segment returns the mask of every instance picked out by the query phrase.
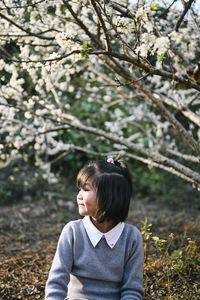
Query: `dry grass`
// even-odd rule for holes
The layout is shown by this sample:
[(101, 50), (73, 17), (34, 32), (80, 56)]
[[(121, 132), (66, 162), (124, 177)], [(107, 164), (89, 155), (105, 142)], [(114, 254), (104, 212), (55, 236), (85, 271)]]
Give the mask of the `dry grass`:
[[(28, 214), (27, 203), (24, 207), (20, 208), (23, 213), (20, 218), (16, 211), (19, 211), (19, 206), (2, 211), (0, 215), (0, 242), (1, 246), (0, 263), (0, 299), (5, 300), (16, 299), (44, 299), (44, 289), (50, 267), (55, 251), (57, 239), (63, 224), (58, 225), (58, 220), (63, 218), (65, 222), (73, 217), (71, 213), (63, 214), (63, 209), (59, 210), (57, 214), (48, 207), (48, 221), (46, 217), (46, 210), (42, 209), (41, 214), (37, 213), (35, 217), (27, 221), (30, 216), (30, 211), (33, 215), (32, 205)], [(195, 300), (199, 299), (200, 291), (200, 234), (199, 217), (188, 219), (185, 215), (178, 220), (176, 215), (174, 222), (170, 221), (174, 228), (170, 228), (169, 219), (163, 224), (156, 222), (156, 226), (148, 224), (147, 220), (143, 222), (142, 229), (146, 255), (144, 273), (145, 300)], [(135, 221), (139, 223), (144, 216), (140, 215)], [(8, 215), (13, 221), (8, 223)], [(174, 235), (170, 235), (171, 229), (173, 229)], [(160, 236), (155, 238), (155, 234)]]

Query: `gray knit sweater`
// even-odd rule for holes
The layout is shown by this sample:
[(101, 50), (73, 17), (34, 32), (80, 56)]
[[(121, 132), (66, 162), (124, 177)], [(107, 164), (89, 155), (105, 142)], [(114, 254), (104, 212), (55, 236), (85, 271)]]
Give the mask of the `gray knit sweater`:
[(59, 239), (56, 253), (49, 273), (49, 277), (46, 284), (45, 295), (45, 300), (62, 300), (66, 299), (73, 300), (139, 300), (143, 299), (143, 251), (142, 238), (138, 229), (134, 226), (129, 224), (125, 224), (122, 234), (113, 248), (110, 248), (103, 237), (96, 247), (93, 246), (88, 236), (84, 226), (82, 220), (70, 221), (64, 228)]

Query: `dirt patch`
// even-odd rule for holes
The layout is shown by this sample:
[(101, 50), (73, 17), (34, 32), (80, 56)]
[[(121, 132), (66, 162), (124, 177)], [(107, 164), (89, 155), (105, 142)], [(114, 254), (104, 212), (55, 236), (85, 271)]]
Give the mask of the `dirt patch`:
[[(0, 296), (2, 300), (15, 299), (43, 299), (45, 284), (56, 246), (59, 235), (64, 224), (73, 219), (79, 218), (77, 212), (76, 205), (71, 202), (66, 202), (59, 200), (55, 202), (47, 197), (44, 201), (31, 202), (31, 199), (11, 206), (0, 206)], [(193, 240), (199, 240), (200, 226), (200, 222), (199, 211), (195, 209), (179, 210), (173, 210), (161, 205), (154, 204), (144, 200), (143, 201), (135, 200), (131, 205), (128, 222), (133, 224), (140, 228), (146, 216), (148, 219), (148, 223), (152, 224), (151, 228), (152, 234), (167, 238), (172, 232), (177, 238), (181, 236), (189, 237)], [(146, 299), (171, 299), (164, 296), (167, 292), (168, 287), (167, 283), (160, 282), (166, 285), (166, 290), (162, 284), (159, 292), (157, 286), (153, 286), (153, 273), (156, 277), (156, 272), (160, 273), (158, 265), (149, 264), (146, 268), (145, 279)], [(193, 283), (189, 284), (189, 288), (193, 289), (194, 283), (196, 283), (199, 275), (192, 274)], [(182, 286), (178, 287), (178, 281), (174, 288), (179, 289), (183, 295)], [(151, 248), (152, 255), (155, 255), (154, 248)], [(192, 295), (189, 299), (195, 299)], [(170, 298), (174, 300), (180, 298)], [(181, 299), (188, 299), (186, 297)]]

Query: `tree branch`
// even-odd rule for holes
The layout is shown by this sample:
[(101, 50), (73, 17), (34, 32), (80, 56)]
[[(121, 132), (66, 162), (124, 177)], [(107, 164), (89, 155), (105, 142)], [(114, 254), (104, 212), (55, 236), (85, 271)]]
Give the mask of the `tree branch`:
[(101, 14), (101, 11), (100, 13), (99, 9), (96, 4), (96, 1), (92, 0), (90, 0), (91, 5), (92, 5), (94, 10), (101, 25), (105, 36), (106, 42), (106, 51), (110, 51), (111, 48), (110, 41), (106, 26)]
[(24, 32), (25, 32), (30, 36), (34, 36), (40, 39), (49, 40), (53, 40), (56, 38), (52, 37), (41, 36), (41, 34), (45, 33), (43, 32), (38, 33), (40, 34), (36, 34), (24, 28), (16, 23), (12, 20), (5, 16), (1, 13), (0, 12), (0, 17), (4, 19), (10, 23), (11, 24), (18, 28)]
[(190, 8), (192, 4), (195, 0), (189, 0), (186, 4), (184, 10), (182, 14), (178, 20), (177, 25), (176, 23), (175, 31), (179, 32), (178, 31), (180, 26), (185, 16)]
[[(150, 91), (146, 91), (143, 87), (136, 82), (135, 83), (133, 78), (132, 85), (132, 86), (142, 93), (147, 101), (151, 103), (154, 107), (156, 107), (163, 117), (174, 127), (185, 140), (190, 147), (199, 155), (200, 155), (200, 148), (199, 144), (195, 141), (191, 134), (186, 131), (186, 130), (178, 120), (166, 109), (164, 105), (155, 98)], [(105, 62), (110, 69), (126, 80), (126, 81), (131, 82), (133, 76), (118, 63), (116, 63), (116, 66), (110, 64), (109, 62), (105, 61)]]
[(177, 162), (172, 159), (170, 159), (156, 152), (156, 153), (149, 150), (145, 149), (140, 146), (128, 141), (125, 139), (120, 138), (117, 136), (106, 132), (102, 130), (80, 124), (70, 123), (65, 123), (64, 125), (60, 126), (41, 132), (40, 134), (44, 134), (49, 132), (63, 130), (67, 130), (70, 128), (76, 130), (93, 134), (97, 136), (100, 136), (105, 138), (106, 139), (126, 147), (130, 150), (150, 158), (154, 162), (158, 164), (160, 164), (166, 167), (171, 168), (180, 173), (185, 175), (187, 177), (192, 179), (194, 184), (198, 186), (200, 186), (200, 174), (196, 172), (193, 171), (187, 167), (184, 166)]
[(65, 5), (73, 17), (74, 19), (80, 27), (80, 28), (84, 30), (84, 31), (96, 45), (98, 45), (99, 48), (105, 50), (101, 43), (100, 42), (100, 41), (95, 38), (95, 37), (88, 29), (84, 24), (77, 16), (77, 15), (73, 10), (71, 6), (69, 4), (67, 0), (63, 0), (64, 5)]
[(19, 6), (21, 5), (17, 6), (7, 6), (0, 8), (0, 10), (14, 9), (25, 8), (37, 6), (37, 4), (39, 4), (43, 2), (45, 2), (45, 0), (39, 0), (39, 1), (32, 4), (23, 5)]
[[(184, 180), (192, 184), (194, 183), (192, 179), (189, 177), (184, 175), (183, 173), (179, 172), (172, 168), (161, 165), (155, 162), (150, 159), (146, 159), (142, 157), (131, 154), (125, 151), (120, 151), (122, 156), (129, 157), (129, 158), (137, 160), (150, 166), (151, 167), (155, 167), (165, 171), (169, 173), (171, 173)], [(62, 153), (57, 157), (51, 161), (50, 160), (50, 164), (54, 164), (55, 163), (59, 160), (62, 159), (70, 153), (68, 152), (79, 151), (92, 155), (99, 157), (114, 157), (118, 155), (119, 153), (119, 151), (113, 151), (105, 153), (93, 151), (79, 146), (73, 145), (69, 145), (69, 150)]]
[[(136, 156), (132, 154), (127, 153), (126, 156), (140, 161), (150, 166), (151, 167), (155, 167), (165, 171), (169, 173), (173, 174), (182, 179), (192, 184), (194, 184), (193, 178), (192, 180), (189, 176), (187, 176), (183, 173), (178, 171), (171, 167), (167, 167), (158, 163), (155, 162), (150, 159), (147, 159)], [(196, 184), (198, 188), (198, 186), (200, 185)]]
[(135, 18), (134, 17), (134, 15), (125, 7), (121, 5), (116, 2), (112, 1), (108, 1), (109, 5), (114, 9), (119, 12), (120, 12), (123, 17), (127, 17), (131, 19)]
[(123, 61), (126, 61), (142, 69), (146, 72), (151, 75), (156, 75), (161, 76), (161, 77), (170, 79), (179, 83), (184, 84), (184, 85), (195, 89), (199, 91), (200, 91), (200, 85), (194, 83), (189, 80), (187, 80), (182, 77), (169, 73), (169, 72), (153, 68), (153, 67), (143, 63), (137, 59), (133, 57), (130, 57), (126, 55), (115, 52), (107, 52), (106, 54), (110, 57), (114, 57), (119, 59)]
[(153, 96), (161, 102), (166, 104), (181, 112), (184, 116), (195, 124), (200, 127), (200, 116), (199, 116), (189, 109), (188, 107), (179, 105), (180, 104), (174, 103), (176, 102), (170, 99), (165, 97), (161, 97), (160, 95), (154, 93)]
[[(0, 57), (4, 57), (7, 61), (10, 61), (20, 63), (41, 63), (54, 62), (59, 61), (70, 56), (74, 54), (80, 54), (81, 52), (81, 50), (74, 50), (64, 55), (61, 55), (55, 58), (44, 59), (40, 60), (30, 60), (32, 59), (26, 60), (19, 60), (10, 58), (2, 54), (0, 54)], [(103, 55), (103, 52), (102, 53)]]
[(183, 159), (187, 161), (199, 164), (200, 162), (200, 157), (196, 157), (191, 155), (185, 155), (181, 153), (171, 149), (166, 149), (166, 150), (168, 153)]
[(133, 85), (136, 87), (137, 85), (137, 89), (141, 91), (147, 100), (151, 103), (159, 110), (161, 114), (179, 133), (184, 139), (191, 148), (200, 156), (200, 147), (198, 143), (196, 142), (192, 136), (182, 125), (165, 107), (162, 103), (157, 101), (153, 95), (152, 95), (146, 91), (138, 84), (134, 83)]
[[(45, 44), (35, 44), (30, 42), (30, 43), (22, 41), (15, 40), (15, 43), (18, 45), (24, 45), (22, 46), (27, 45), (29, 45), (31, 47), (38, 47), (36, 46), (41, 47), (45, 47), (43, 48), (52, 47), (60, 47), (58, 46), (60, 45), (51, 43), (47, 44), (49, 43)], [(7, 41), (9, 40), (1, 38), (0, 39), (2, 41), (8, 42)], [(21, 36), (19, 37), (23, 37), (25, 36)], [(2, 36), (1, 34), (0, 37)]]

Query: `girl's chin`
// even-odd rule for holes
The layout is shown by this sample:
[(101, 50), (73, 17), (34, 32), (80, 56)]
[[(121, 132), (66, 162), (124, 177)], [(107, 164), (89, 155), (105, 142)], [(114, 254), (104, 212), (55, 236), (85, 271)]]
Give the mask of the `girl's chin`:
[(87, 215), (79, 212), (79, 215), (83, 217), (85, 217)]
[(86, 216), (87, 214), (87, 212), (82, 209), (79, 208), (79, 214), (82, 216)]

